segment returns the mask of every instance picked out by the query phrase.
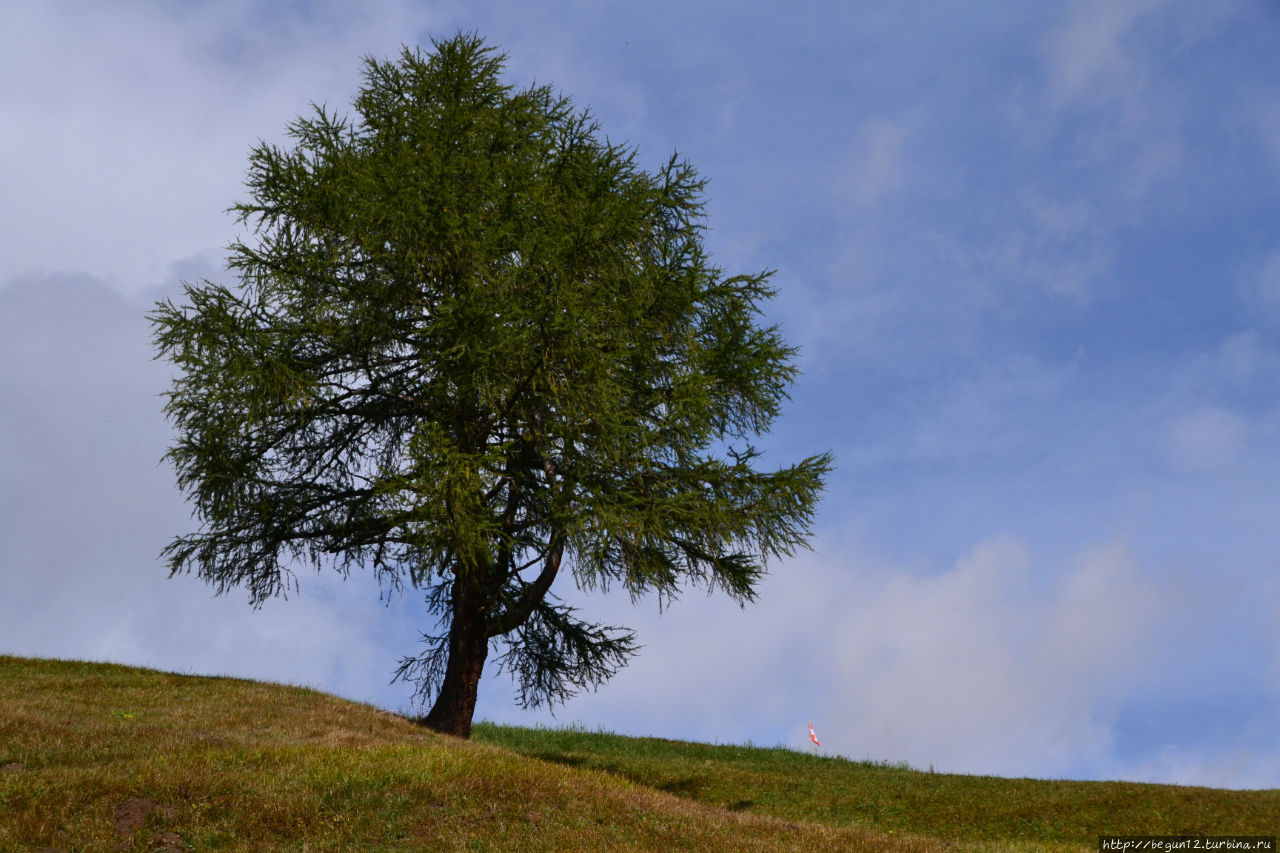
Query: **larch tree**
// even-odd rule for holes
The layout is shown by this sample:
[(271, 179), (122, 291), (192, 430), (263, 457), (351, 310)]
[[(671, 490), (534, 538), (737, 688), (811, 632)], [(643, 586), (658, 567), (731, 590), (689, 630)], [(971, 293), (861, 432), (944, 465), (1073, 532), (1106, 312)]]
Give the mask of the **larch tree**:
[(751, 601), (768, 562), (804, 546), (831, 458), (824, 453), (776, 470), (762, 470), (751, 440), (770, 427), (795, 376), (794, 349), (761, 320), (771, 273), (727, 275), (704, 252), (704, 180), (675, 155), (654, 172), (640, 168), (634, 148), (609, 142), (588, 113), (543, 85), (518, 90), (502, 82), (503, 57), (474, 35), (462, 34), (386, 62), (367, 58), (353, 119), (319, 107), (288, 125), (288, 145), (257, 144), (249, 156), (246, 200), (233, 208), (246, 232), (227, 249), (235, 286), (185, 283), (183, 304), (161, 301), (150, 314), (158, 353), (177, 367), (165, 408), (176, 436), (167, 456), (194, 510), (195, 532), (175, 538), (163, 552), (171, 575), (194, 572), (222, 593), (243, 586), (255, 606), (296, 586), (298, 567), (370, 570), (387, 589), (424, 594), (429, 621), (423, 652), (403, 658), (395, 675), (415, 684), (433, 730), (468, 737), (483, 668), (491, 656), (514, 676), (523, 706), (558, 702), (609, 679), (639, 648), (631, 631), (586, 620), (552, 591), (557, 580), (668, 600), (691, 583), (721, 590), (740, 603)]

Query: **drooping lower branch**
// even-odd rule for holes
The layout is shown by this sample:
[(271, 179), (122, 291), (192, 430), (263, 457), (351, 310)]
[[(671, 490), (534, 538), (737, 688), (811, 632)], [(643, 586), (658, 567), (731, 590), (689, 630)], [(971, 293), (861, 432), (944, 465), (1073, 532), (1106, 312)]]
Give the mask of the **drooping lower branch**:
[(564, 544), (563, 537), (555, 536), (550, 546), (542, 569), (537, 577), (522, 590), (520, 597), (497, 616), (489, 621), (488, 637), (496, 637), (509, 633), (525, 622), (544, 599), (556, 577), (563, 558)]

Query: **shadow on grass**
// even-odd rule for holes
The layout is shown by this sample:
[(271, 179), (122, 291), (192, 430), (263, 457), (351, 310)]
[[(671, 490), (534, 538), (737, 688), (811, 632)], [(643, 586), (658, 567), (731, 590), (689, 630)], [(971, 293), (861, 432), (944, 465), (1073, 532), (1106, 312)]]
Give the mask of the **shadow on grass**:
[(571, 767), (580, 767), (587, 764), (587, 758), (579, 755), (547, 752), (529, 753), (538, 759)]
[[(701, 791), (706, 785), (706, 781), (695, 777), (687, 777), (682, 779), (674, 780), (656, 785), (656, 789), (679, 796), (697, 799)], [(643, 779), (635, 778), (631, 780), (641, 784), (646, 784)]]
[[(623, 768), (600, 763), (589, 755), (558, 753), (547, 751), (529, 754), (541, 760), (575, 768), (588, 767), (625, 779), (639, 785), (686, 798), (697, 799), (708, 784), (708, 779), (692, 776), (657, 783), (641, 774), (627, 771)], [(754, 801), (740, 800), (730, 808), (741, 810), (754, 805)]]

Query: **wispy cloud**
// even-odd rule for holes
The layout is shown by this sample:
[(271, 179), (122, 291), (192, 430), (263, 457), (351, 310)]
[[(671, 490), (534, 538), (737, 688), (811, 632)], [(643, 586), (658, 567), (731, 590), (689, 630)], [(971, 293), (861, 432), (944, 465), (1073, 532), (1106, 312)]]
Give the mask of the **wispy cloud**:
[(1280, 324), (1280, 248), (1257, 258), (1251, 259), (1246, 263), (1239, 280), (1245, 305), (1260, 320), (1270, 328)]
[(1276, 99), (1260, 104), (1255, 104), (1253, 113), (1256, 131), (1260, 141), (1269, 157), (1269, 163), (1277, 180), (1280, 180), (1280, 99)]
[(1170, 460), (1176, 469), (1188, 471), (1221, 471), (1238, 460), (1244, 450), (1246, 428), (1242, 419), (1236, 415), (1218, 408), (1204, 408), (1179, 417), (1171, 427), (1168, 442)]
[(1047, 47), (1048, 94), (1051, 107), (1059, 109), (1084, 101), (1093, 103), (1132, 98), (1143, 85), (1147, 76), (1142, 56), (1136, 54), (1135, 45), (1127, 39), (1135, 23), (1144, 15), (1158, 9), (1164, 0), (1081, 0), (1071, 5), (1064, 22), (1050, 37)]
[(850, 169), (848, 177), (849, 194), (859, 204), (868, 205), (879, 201), (901, 189), (906, 183), (911, 170), (904, 149), (911, 130), (906, 123), (885, 118), (874, 118), (860, 123), (854, 133)]

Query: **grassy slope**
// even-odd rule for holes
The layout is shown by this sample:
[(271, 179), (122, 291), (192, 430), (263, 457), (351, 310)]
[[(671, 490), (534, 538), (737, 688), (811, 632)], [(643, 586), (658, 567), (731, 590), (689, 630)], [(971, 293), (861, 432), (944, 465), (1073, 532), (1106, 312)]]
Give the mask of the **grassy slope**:
[(923, 835), (942, 840), (1001, 842), (1031, 841), (1096, 848), (1099, 834), (1164, 835), (1280, 835), (1280, 790), (1231, 791), (1194, 787), (1114, 782), (1046, 781), (929, 773), (903, 768), (814, 756), (789, 750), (719, 746), (563, 730), (531, 730), (480, 724), (473, 733), (474, 739), (570, 766), (605, 770), (649, 788), (673, 792), (708, 805), (791, 820), (839, 826), (854, 824), (894, 833)]
[(437, 737), (394, 715), (309, 690), (230, 679), (181, 676), (110, 665), (0, 657), (0, 850), (176, 849), (273, 850), (461, 850), (672, 849), (943, 850), (959, 839), (961, 848), (1094, 846), (1093, 827), (1165, 831), (1277, 833), (1280, 792), (1229, 792), (1159, 786), (1105, 786), (940, 776), (828, 760), (777, 750), (751, 750), (582, 734), (481, 727), (471, 744)]

